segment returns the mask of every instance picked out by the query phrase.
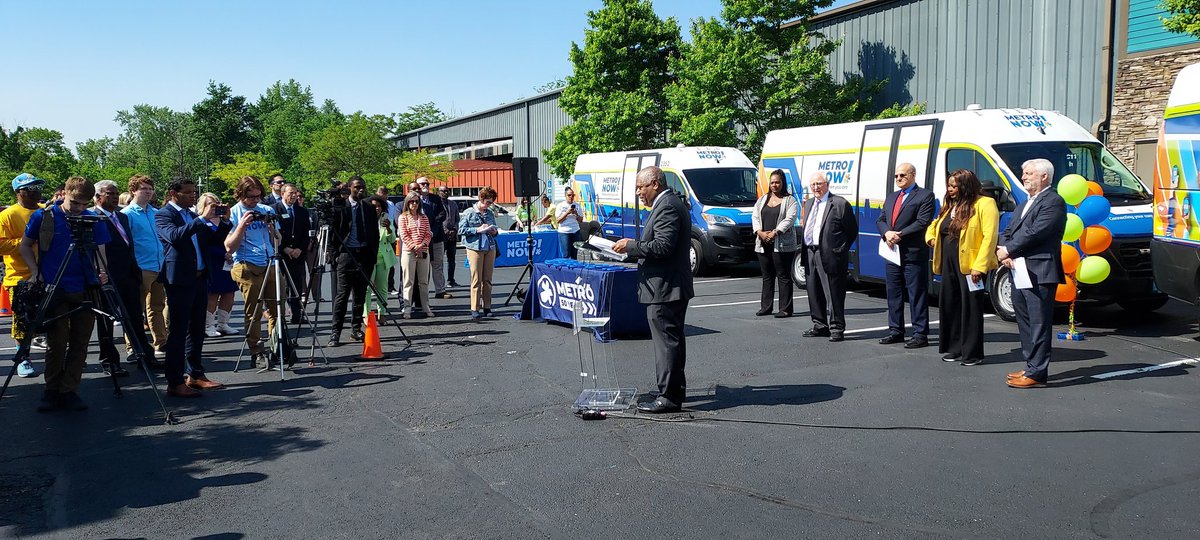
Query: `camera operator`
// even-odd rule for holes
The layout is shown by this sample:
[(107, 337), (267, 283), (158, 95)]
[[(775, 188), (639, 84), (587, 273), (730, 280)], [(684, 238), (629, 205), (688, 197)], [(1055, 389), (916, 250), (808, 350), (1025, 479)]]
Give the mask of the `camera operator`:
[(244, 325), (246, 332), (246, 343), (252, 359), (259, 356), (268, 357), (269, 353), (260, 342), (261, 324), (264, 309), (266, 310), (270, 335), (274, 335), (276, 323), (276, 278), (267, 266), (275, 253), (274, 244), (278, 237), (274, 221), (276, 214), (272, 208), (259, 203), (265, 190), (260, 180), (253, 176), (244, 176), (235, 188), (235, 197), (240, 202), (229, 210), (233, 230), (223, 242), (228, 252), (232, 252), (234, 264), (231, 273), (233, 280), (237, 282), (242, 293), (244, 305)]
[(373, 206), (367, 203), (366, 184), (360, 176), (354, 175), (348, 182), (349, 200), (334, 207), (329, 242), (332, 251), (338, 254), (335, 270), (338, 284), (334, 303), (333, 330), (329, 346), (340, 346), (340, 335), (345, 323), (348, 300), (353, 293), (352, 326), (352, 338), (356, 341), (363, 340), (362, 322), (367, 289), (367, 280), (372, 276), (377, 256), (379, 239), (378, 216)]
[[(107, 267), (110, 279), (129, 317), (130, 325), (121, 329), (128, 339), (137, 341), (150, 357), (141, 359), (149, 367), (161, 367), (160, 363), (153, 360), (153, 351), (142, 325), (141, 300), (141, 270), (136, 261), (129, 217), (118, 211), (119, 190), (113, 180), (103, 180), (95, 184), (95, 205), (90, 212), (105, 219), (104, 225), (107, 230), (110, 241), (105, 247)], [(113, 320), (102, 317), (99, 321), (100, 355), (101, 363), (106, 372), (128, 377), (129, 372), (120, 366), (118, 352), (113, 343)], [(110, 313), (116, 315), (114, 306), (104, 306)]]
[[(84, 262), (85, 253), (78, 249), (67, 258), (68, 249), (74, 240), (68, 217), (95, 216), (87, 209), (95, 194), (95, 187), (85, 177), (73, 176), (66, 181), (63, 202), (35, 212), (31, 217), (20, 245), (21, 256), (31, 269), (36, 269), (30, 277), (34, 282), (52, 280), (65, 264), (62, 275), (45, 315), (48, 319), (74, 312), (50, 322), (46, 327), (47, 345), (45, 378), (46, 388), (37, 408), (40, 413), (60, 409), (81, 411), (88, 407), (75, 391), (81, 380), (95, 316), (91, 309), (80, 308), (85, 301), (96, 297), (96, 287), (108, 279), (104, 271), (92, 267), (92, 261)], [(75, 225), (80, 228), (91, 227), (99, 258), (105, 258), (104, 245), (109, 242), (108, 229), (98, 222)]]
[(300, 204), (300, 193), (297, 187), (292, 184), (285, 184), (282, 190), (283, 201), (272, 207), (280, 218), (278, 229), (281, 234), (280, 250), (282, 254), (281, 258), (292, 285), (288, 302), (292, 313), (290, 323), (299, 324), (305, 319), (299, 297), (308, 293), (306, 263), (311, 246), (310, 232), (312, 228), (312, 222), (308, 210)]
[[(0, 253), (2, 253), (5, 270), (3, 285), (8, 291), (10, 298), (14, 298), (14, 288), (19, 282), (30, 278), (35, 267), (27, 266), (19, 250), (29, 219), (40, 207), (41, 190), (44, 186), (44, 181), (28, 173), (21, 173), (12, 180), (12, 187), (16, 196), (16, 204), (12, 205), (0, 212)], [(38, 374), (31, 362), (27, 358), (18, 365), (17, 374), (23, 378), (32, 378)], [(20, 342), (23, 337), (23, 324), (14, 315), (12, 324), (11, 335), (14, 341)]]
[(201, 356), (204, 341), (208, 290), (204, 249), (226, 237), (232, 226), (226, 219), (213, 231), (208, 225), (208, 220), (216, 217), (218, 205), (207, 205), (204, 214), (198, 216), (189, 209), (197, 199), (197, 190), (194, 181), (187, 179), (175, 179), (168, 188), (168, 202), (155, 216), (157, 231), (164, 246), (164, 266), (159, 278), (164, 282), (169, 312), (166, 367), (168, 395), (186, 398), (201, 397), (197, 390), (221, 389), (223, 385), (207, 378), (204, 372)]

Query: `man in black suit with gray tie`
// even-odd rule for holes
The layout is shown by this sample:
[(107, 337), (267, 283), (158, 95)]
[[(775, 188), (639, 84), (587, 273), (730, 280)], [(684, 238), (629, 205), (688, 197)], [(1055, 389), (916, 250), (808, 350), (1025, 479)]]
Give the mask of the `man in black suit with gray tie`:
[(1065, 201), (1050, 187), (1054, 173), (1053, 163), (1045, 159), (1031, 159), (1022, 164), (1022, 182), (1030, 198), (1017, 207), (1007, 228), (1002, 232), (998, 242), (997, 257), (1001, 263), (1016, 272), (1015, 259), (1024, 259), (1032, 287), (1027, 289), (1013, 288), (1013, 303), (1016, 314), (1023, 358), (1027, 361), (1025, 369), (1008, 374), (1007, 385), (1014, 388), (1029, 388), (1045, 386), (1053, 341), (1053, 314), (1056, 286), (1065, 280), (1061, 262), (1061, 243), (1066, 221)]
[(283, 264), (291, 286), (288, 303), (292, 313), (290, 323), (296, 325), (301, 324), (304, 320), (300, 297), (307, 294), (307, 283), (308, 277), (306, 263), (311, 245), (310, 230), (312, 229), (309, 211), (300, 204), (300, 192), (294, 184), (285, 184), (281, 191), (282, 201), (272, 206), (280, 218), (279, 227), (281, 234), (279, 249), (280, 259)]
[(810, 311), (814, 326), (802, 335), (806, 337), (828, 337), (831, 342), (844, 341), (845, 322), (844, 305), (846, 296), (850, 247), (854, 244), (858, 233), (858, 224), (853, 209), (845, 198), (829, 193), (829, 183), (825, 173), (817, 172), (810, 176), (809, 183), (811, 196), (804, 204), (803, 212), (805, 225), (802, 237), (807, 258), (806, 272)]
[(638, 298), (646, 307), (654, 346), (660, 396), (652, 402), (640, 403), (637, 407), (640, 412), (663, 413), (679, 411), (685, 398), (686, 388), (685, 366), (686, 362), (685, 319), (687, 304), (694, 294), (689, 262), (690, 236), (690, 221), (686, 206), (675, 193), (668, 189), (664, 172), (654, 165), (639, 171), (636, 177), (637, 195), (644, 206), (651, 209), (640, 239), (621, 239), (612, 247), (615, 252), (628, 254), (638, 259)]

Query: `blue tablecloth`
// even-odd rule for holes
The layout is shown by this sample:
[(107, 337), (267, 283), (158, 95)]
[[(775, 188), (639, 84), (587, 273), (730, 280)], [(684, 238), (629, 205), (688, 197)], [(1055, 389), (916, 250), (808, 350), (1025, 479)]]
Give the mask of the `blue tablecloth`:
[[(494, 267), (501, 267), (524, 266), (528, 261), (528, 237), (526, 232), (502, 232), (495, 237), (498, 250)], [(558, 233), (554, 231), (533, 232), (534, 254), (534, 263), (562, 257)], [(463, 268), (469, 268), (469, 263), (464, 256)]]
[(645, 305), (637, 301), (637, 269), (622, 266), (582, 262), (568, 259), (554, 259), (541, 263), (535, 263), (530, 281), (531, 286), (517, 318), (521, 320), (541, 319), (572, 324), (575, 304), (582, 301), (582, 314), (586, 317), (610, 317), (608, 325), (596, 329), (595, 338), (599, 341), (608, 341), (615, 335), (644, 336), (650, 334)]

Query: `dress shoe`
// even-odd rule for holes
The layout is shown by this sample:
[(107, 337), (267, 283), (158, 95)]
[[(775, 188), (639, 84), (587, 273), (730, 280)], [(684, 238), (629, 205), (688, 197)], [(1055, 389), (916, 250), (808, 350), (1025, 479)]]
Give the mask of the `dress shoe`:
[(60, 408), (70, 411), (82, 411), (87, 410), (88, 406), (75, 391), (60, 394), (59, 403)]
[(925, 347), (929, 345), (928, 339), (926, 337), (917, 335), (913, 337), (905, 343), (905, 349), (916, 349)]
[(1007, 380), (1007, 386), (1014, 388), (1027, 388), (1046, 387), (1044, 382), (1035, 380), (1022, 375), (1022, 376), (1010, 379)]
[(333, 347), (337, 347), (341, 345), (340, 338), (338, 335), (333, 335), (328, 342), (326, 346)]
[(36, 408), (37, 412), (49, 412), (58, 409), (60, 405), (59, 393), (52, 390), (45, 390)]
[(453, 295), (447, 292), (443, 292), (436, 295), (437, 298), (444, 299), (449, 299), (453, 298)]
[(805, 337), (829, 337), (831, 334), (828, 328), (820, 328), (814, 327), (801, 334)]
[(645, 402), (637, 404), (637, 411), (644, 413), (655, 414), (679, 412), (682, 406), (674, 404), (665, 398), (660, 397), (651, 402)]
[(360, 342), (364, 340), (364, 332), (360, 329), (353, 329), (351, 335), (352, 340)]
[(905, 341), (903, 334), (889, 334), (889, 335), (879, 340), (879, 344), (884, 345), (889, 345), (894, 344), (901, 343)]
[(1019, 370), (1006, 374), (1006, 378), (1009, 380), (1024, 377), (1025, 373), (1024, 370)]
[(156, 359), (152, 357), (143, 357), (141, 363), (151, 370), (157, 371), (161, 371), (165, 369), (165, 363)]
[(792, 316), (792, 313), (788, 312), (780, 311), (782, 312), (777, 312), (774, 314), (774, 318), (788, 318)]
[(844, 336), (843, 332), (831, 332), (829, 339), (830, 342), (840, 342), (844, 341)]
[(953, 362), (959, 360), (961, 357), (961, 353), (956, 353), (948, 352), (942, 355), (941, 359), (946, 362)]
[(965, 366), (977, 366), (983, 363), (983, 358), (976, 358), (974, 359), (970, 359), (960, 362), (960, 365)]
[(756, 317), (757, 316), (764, 316), (772, 314), (773, 309), (769, 308), (762, 308), (755, 312)]
[(115, 362), (103, 362), (100, 364), (105, 375), (121, 377), (126, 377), (130, 376), (129, 371)]
[(186, 385), (191, 388), (202, 390), (213, 390), (223, 388), (223, 384), (210, 380), (203, 375), (200, 375), (195, 377), (189, 376), (186, 379)]
[(179, 384), (177, 385), (168, 387), (167, 392), (169, 396), (184, 398), (200, 398), (203, 394), (191, 388), (185, 384)]

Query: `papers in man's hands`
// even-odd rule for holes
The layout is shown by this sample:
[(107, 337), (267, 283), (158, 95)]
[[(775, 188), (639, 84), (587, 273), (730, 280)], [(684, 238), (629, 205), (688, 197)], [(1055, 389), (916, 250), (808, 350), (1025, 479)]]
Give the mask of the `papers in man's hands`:
[(971, 275), (966, 275), (966, 282), (968, 287), (968, 291), (972, 292), (984, 290), (986, 279), (982, 278), (977, 282), (973, 280)]
[(897, 246), (894, 247), (889, 245), (886, 240), (881, 238), (878, 247), (878, 252), (881, 258), (890, 263), (899, 266), (901, 265), (900, 254)]
[(1028, 269), (1025, 257), (1013, 258), (1012, 274), (1014, 286), (1018, 289), (1033, 289), (1033, 284)]
[(629, 260), (628, 254), (624, 254), (613, 251), (614, 242), (603, 237), (594, 235), (588, 237), (587, 244), (600, 251), (603, 257), (616, 261), (624, 262)]

